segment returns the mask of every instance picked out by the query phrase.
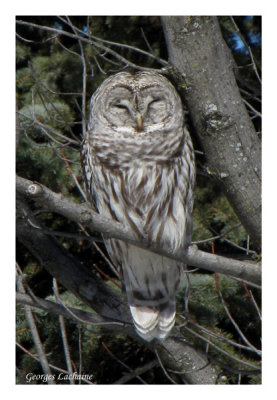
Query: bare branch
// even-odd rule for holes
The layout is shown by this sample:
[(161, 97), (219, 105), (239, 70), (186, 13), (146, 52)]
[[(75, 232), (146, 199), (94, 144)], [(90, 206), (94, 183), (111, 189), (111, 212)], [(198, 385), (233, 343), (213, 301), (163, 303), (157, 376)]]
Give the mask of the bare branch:
[(251, 300), (254, 305), (255, 308), (257, 312), (258, 316), (261, 322), (262, 320), (261, 312), (258, 306), (251, 290), (249, 291)]
[(258, 72), (257, 68), (252, 51), (250, 47), (247, 43), (244, 37), (241, 33), (239, 28), (236, 23), (233, 17), (231, 16), (230, 15), (230, 19), (234, 27), (235, 31), (240, 37), (244, 44), (247, 49), (251, 59), (253, 68), (257, 78), (260, 83), (261, 83), (261, 78)]
[(154, 360), (150, 362), (141, 367), (139, 367), (132, 371), (127, 374), (123, 375), (123, 377), (113, 383), (114, 385), (123, 384), (127, 383), (128, 382), (139, 375), (140, 375), (150, 370), (158, 365), (158, 361)]
[(243, 101), (247, 106), (254, 114), (256, 116), (260, 118), (262, 117), (261, 113), (254, 108), (246, 99), (243, 99)]
[[(255, 372), (260, 372), (260, 369), (259, 369), (254, 365), (247, 362), (233, 355), (222, 349), (206, 338), (195, 331), (187, 327), (184, 327), (184, 329), (196, 336), (207, 343), (212, 347), (229, 358), (248, 367), (252, 367)], [(247, 371), (244, 371), (246, 374), (250, 372), (246, 370)]]
[(79, 146), (80, 145), (79, 142), (63, 135), (49, 126), (42, 123), (35, 118), (37, 117), (30, 117), (32, 116), (26, 114), (19, 111), (17, 113), (23, 117), (27, 119), (32, 121), (32, 123), (34, 123), (40, 127), (47, 137), (56, 143), (60, 144), (64, 144), (55, 139), (54, 137), (49, 134), (49, 132), (55, 136), (56, 136), (63, 140), (68, 144), (69, 143)]
[[(147, 52), (143, 50), (133, 46), (127, 44), (121, 43), (105, 40), (96, 36), (87, 33), (76, 27), (74, 27), (74, 30), (77, 36), (77, 31), (82, 35), (84, 35), (90, 39), (94, 41), (96, 41), (110, 45), (122, 48), (125, 48), (139, 53), (147, 57), (153, 58), (165, 67), (166, 66), (168, 65), (168, 62), (153, 54), (151, 47), (148, 42), (142, 29), (141, 30), (144, 39), (146, 43), (149, 50), (149, 52)], [(60, 20), (65, 23), (72, 27), (72, 24), (68, 22), (68, 17), (66, 22), (65, 18), (59, 17)]]
[(167, 372), (166, 369), (163, 364), (160, 358), (157, 350), (156, 349), (155, 353), (160, 366), (168, 380), (172, 383), (174, 384), (178, 384), (177, 383), (174, 379), (173, 380)]
[[(70, 384), (74, 384), (74, 379), (72, 378), (73, 374), (72, 364), (71, 359), (69, 347), (66, 330), (64, 318), (62, 315), (59, 315), (59, 320), (61, 335), (63, 344), (64, 352), (67, 368), (69, 372), (69, 380)], [(55, 294), (58, 299), (59, 297), (59, 293), (58, 286), (57, 282), (55, 278), (53, 278), (53, 285)]]
[(67, 21), (67, 23), (71, 28), (75, 34), (78, 38), (78, 42), (80, 49), (80, 54), (83, 68), (82, 79), (83, 77), (82, 84), (82, 126), (83, 134), (85, 133), (86, 129), (86, 102), (87, 82), (87, 65), (83, 46), (82, 41), (81, 41), (79, 36), (77, 33), (77, 29), (71, 22), (69, 17), (66, 17)]
[[(133, 63), (125, 58), (115, 51), (110, 48), (103, 45), (96, 41), (96, 39), (92, 40), (84, 37), (85, 33), (83, 31), (81, 36), (76, 33), (72, 34), (61, 29), (57, 29), (52, 27), (45, 26), (19, 20), (16, 20), (17, 24), (26, 26), (30, 26), (39, 29), (55, 33), (59, 35), (63, 35), (71, 38), (76, 40), (76, 39), (89, 44), (99, 49), (103, 50), (107, 52), (112, 56), (119, 60), (125, 65), (133, 68), (138, 70), (149, 71), (158, 71), (152, 68), (142, 67)], [(132, 50), (136, 49), (138, 51), (145, 54), (150, 57), (158, 59), (150, 53), (138, 49), (131, 46)], [(111, 42), (108, 43), (111, 44), (123, 47), (128, 47), (130, 46)], [(99, 41), (103, 42), (101, 39), (97, 38)]]
[[(104, 326), (107, 328), (114, 329), (114, 322), (104, 318), (97, 314), (85, 311), (71, 307), (64, 306), (64, 304), (58, 304), (58, 303), (40, 298), (33, 299), (29, 295), (18, 292), (16, 295), (16, 302), (22, 304), (28, 305), (34, 308), (38, 308), (50, 313), (61, 315), (74, 321), (79, 323), (96, 326)], [(117, 323), (119, 325), (123, 326), (123, 324)]]
[[(69, 130), (71, 135), (74, 139), (78, 141), (77, 137), (76, 137), (71, 128), (70, 124), (64, 118), (62, 114), (51, 99), (47, 92), (49, 92), (50, 91), (48, 87), (41, 81), (36, 72), (34, 67), (30, 61), (28, 64), (34, 79), (37, 84), (39, 88), (43, 88), (44, 89), (44, 93), (43, 93), (46, 98), (48, 102), (59, 116), (61, 117), (61, 121), (66, 125)], [(51, 119), (51, 115), (48, 110), (46, 106), (43, 98), (42, 93), (38, 92), (41, 99), (43, 105), (46, 111)]]
[(235, 347), (248, 351), (255, 352), (256, 354), (256, 350), (253, 350), (251, 347), (243, 345), (225, 337), (221, 335), (215, 333), (198, 324), (190, 319), (189, 318), (189, 323), (200, 330), (201, 331), (211, 337), (218, 339), (219, 341), (228, 343)]
[[(114, 359), (121, 365), (125, 368), (132, 373), (134, 372), (126, 363), (122, 362), (119, 358), (114, 355), (104, 342), (102, 342), (102, 345), (111, 357)], [(146, 384), (146, 383), (139, 375), (135, 375), (135, 376), (141, 383)]]
[(93, 211), (87, 203), (78, 204), (74, 203), (61, 195), (53, 192), (44, 186), (17, 176), (17, 189), (20, 194), (27, 198), (42, 204), (50, 211), (58, 213), (71, 220), (86, 226), (92, 231), (97, 231), (102, 233), (105, 238), (114, 238), (126, 241), (139, 247), (146, 248), (151, 251), (196, 267), (206, 269), (210, 271), (223, 273), (238, 278), (260, 285), (261, 277), (261, 269), (259, 265), (215, 255), (198, 250), (195, 246), (190, 246), (187, 252), (180, 250), (173, 254), (165, 249), (160, 249), (149, 243), (146, 237), (139, 241), (132, 231), (118, 222), (110, 220)]
[(238, 325), (233, 318), (224, 300), (222, 293), (221, 293), (219, 281), (217, 276), (215, 273), (216, 286), (218, 294), (219, 297), (225, 311), (228, 316), (229, 319), (241, 338), (244, 343), (251, 348), (254, 352), (260, 356), (261, 356), (261, 351), (255, 348), (249, 341), (245, 336)]
[(60, 149), (61, 154), (64, 161), (66, 165), (66, 167), (70, 174), (77, 188), (85, 201), (87, 200), (87, 199), (86, 195), (81, 186), (74, 172), (71, 167), (69, 162), (66, 158), (64, 153), (62, 149)]
[[(45, 354), (39, 334), (33, 314), (30, 306), (26, 305), (24, 307), (26, 317), (31, 333), (38, 355), (44, 374), (48, 376), (52, 375), (51, 372), (47, 358), (46, 354)], [(24, 287), (23, 285), (21, 276), (18, 275), (18, 279), (17, 282), (19, 290), (21, 293), (25, 293)], [(47, 383), (50, 384), (54, 384), (56, 383), (52, 380), (48, 380)]]

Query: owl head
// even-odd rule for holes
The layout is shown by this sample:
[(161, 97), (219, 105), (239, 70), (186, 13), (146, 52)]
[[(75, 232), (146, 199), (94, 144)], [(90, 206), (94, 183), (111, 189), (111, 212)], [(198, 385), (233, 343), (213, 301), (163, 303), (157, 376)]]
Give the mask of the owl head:
[(90, 125), (94, 122), (98, 121), (98, 123), (115, 131), (121, 133), (125, 132), (129, 135), (136, 136), (158, 132), (167, 128), (171, 129), (183, 124), (183, 113), (181, 101), (174, 87), (166, 78), (159, 74), (154, 72), (141, 72), (131, 73), (121, 72), (106, 79), (98, 89), (92, 98), (91, 105), (91, 116)]

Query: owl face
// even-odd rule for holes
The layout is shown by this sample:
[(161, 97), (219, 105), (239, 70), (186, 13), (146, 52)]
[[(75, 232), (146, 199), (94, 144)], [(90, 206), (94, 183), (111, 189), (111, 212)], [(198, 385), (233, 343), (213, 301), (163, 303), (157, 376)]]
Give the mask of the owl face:
[[(125, 132), (133, 135), (153, 133), (159, 131), (167, 126), (175, 125), (177, 120), (183, 122), (183, 116), (181, 102), (177, 92), (168, 80), (159, 74), (143, 72), (139, 72), (135, 74), (125, 73), (120, 73), (109, 78), (100, 86), (101, 96), (95, 96), (94, 109), (94, 114), (97, 108), (98, 115), (107, 128), (108, 126), (113, 130), (121, 133)], [(101, 101), (101, 108), (97, 103)]]

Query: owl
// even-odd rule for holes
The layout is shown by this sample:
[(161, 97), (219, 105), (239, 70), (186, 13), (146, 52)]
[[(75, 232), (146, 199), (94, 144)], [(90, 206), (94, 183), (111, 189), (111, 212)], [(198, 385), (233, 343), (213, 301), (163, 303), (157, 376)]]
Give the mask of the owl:
[[(180, 98), (172, 84), (163, 76), (154, 72), (139, 72), (133, 73), (121, 72), (106, 79), (93, 95), (90, 104), (90, 117), (87, 130), (82, 145), (82, 161), (88, 195), (98, 212), (104, 216), (127, 226), (133, 231), (138, 240), (143, 236), (148, 238), (149, 243), (172, 252), (180, 248), (186, 249), (191, 240), (193, 200), (193, 190), (195, 178), (194, 153), (190, 136), (184, 125), (184, 114)], [(144, 340), (163, 339), (168, 335), (175, 322), (175, 296), (185, 267), (181, 263), (119, 240), (110, 239), (104, 241), (107, 251), (123, 281), (132, 318), (137, 332)]]

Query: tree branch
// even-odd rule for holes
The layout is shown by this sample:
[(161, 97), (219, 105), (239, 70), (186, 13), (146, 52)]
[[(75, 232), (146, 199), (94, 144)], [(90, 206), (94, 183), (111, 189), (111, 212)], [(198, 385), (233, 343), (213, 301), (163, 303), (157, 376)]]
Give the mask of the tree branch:
[(196, 246), (190, 246), (187, 252), (180, 250), (174, 253), (167, 250), (158, 248), (148, 242), (146, 236), (139, 241), (132, 231), (118, 222), (109, 220), (92, 210), (88, 203), (78, 204), (59, 194), (53, 192), (43, 185), (28, 180), (21, 177), (17, 177), (17, 192), (26, 198), (31, 199), (43, 205), (45, 209), (62, 215), (70, 220), (83, 225), (89, 228), (91, 232), (96, 231), (102, 233), (105, 238), (112, 238), (119, 239), (162, 255), (202, 269), (229, 275), (233, 277), (242, 279), (255, 284), (260, 284), (261, 280), (261, 270), (260, 265), (248, 262), (240, 261), (208, 253), (198, 250)]
[(19, 240), (44, 267), (47, 271), (59, 281), (64, 286), (98, 313), (111, 321), (129, 324), (131, 325), (131, 319), (129, 316), (128, 306), (120, 296), (101, 281), (88, 270), (76, 259), (53, 237), (44, 233), (38, 229), (29, 224), (30, 219), (38, 228), (43, 227), (40, 222), (34, 215), (28, 206), (23, 201), (17, 200), (17, 236)]
[(170, 61), (185, 77), (185, 86), (181, 90), (189, 110), (198, 140), (202, 147), (211, 176), (217, 179), (240, 220), (258, 249), (261, 244), (261, 143), (241, 97), (235, 78), (233, 70), (235, 63), (225, 43), (216, 17), (207, 16), (163, 16), (162, 21), (169, 54)]
[(137, 65), (128, 60), (112, 49), (104, 45), (105, 42), (111, 45), (116, 45), (120, 47), (124, 47), (140, 53), (152, 58), (160, 62), (164, 67), (168, 64), (163, 60), (156, 56), (153, 56), (153, 54), (147, 52), (136, 48), (132, 46), (117, 44), (113, 42), (103, 41), (105, 40), (88, 35), (84, 37), (85, 33), (83, 32), (79, 35), (77, 32), (73, 33), (68, 32), (63, 30), (47, 26), (40, 25), (22, 20), (18, 20), (15, 22), (19, 25), (27, 26), (50, 32), (59, 35), (63, 35), (70, 38), (84, 42), (93, 46), (98, 49), (99, 49), (108, 53), (119, 61), (126, 66), (131, 67), (137, 70), (150, 71), (157, 71), (152, 68), (144, 67)]
[[(90, 324), (96, 326), (100, 326), (105, 328), (114, 330), (115, 324), (114, 322), (97, 314), (92, 313), (71, 307), (65, 307), (62, 305), (52, 301), (47, 300), (40, 298), (33, 299), (29, 295), (18, 292), (16, 295), (16, 302), (22, 304), (30, 306), (34, 308), (38, 308), (47, 312), (58, 315), (75, 320), (75, 322), (86, 324)], [(122, 323), (117, 324), (123, 327), (125, 325)]]
[[(51, 370), (49, 366), (48, 360), (43, 348), (43, 347), (39, 334), (33, 314), (30, 306), (25, 304), (24, 307), (26, 319), (28, 323), (31, 333), (32, 337), (40, 362), (43, 371), (45, 375), (51, 375)], [(24, 289), (22, 281), (22, 279), (19, 275), (17, 285), (21, 293), (24, 293)], [(51, 380), (47, 381), (48, 384), (55, 384), (55, 382)]]

